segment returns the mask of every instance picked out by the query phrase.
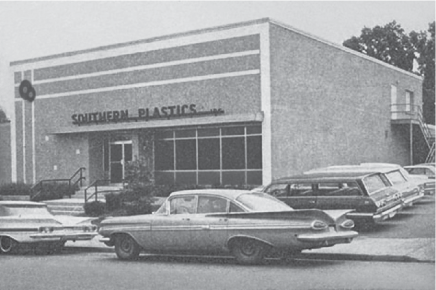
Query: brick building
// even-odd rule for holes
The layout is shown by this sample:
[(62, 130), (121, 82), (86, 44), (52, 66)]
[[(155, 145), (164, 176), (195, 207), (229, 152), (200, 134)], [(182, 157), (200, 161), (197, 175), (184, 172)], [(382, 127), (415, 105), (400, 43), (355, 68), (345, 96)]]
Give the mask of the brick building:
[[(423, 157), (425, 139), (414, 113), (422, 106), (422, 79), (415, 75), (269, 19), (261, 19), (249, 22), (67, 53), (11, 63), (15, 90), (15, 118), (12, 123), (12, 179), (33, 184), (42, 179), (68, 178), (80, 167), (86, 168), (87, 182), (108, 178), (118, 184), (124, 177), (124, 163), (141, 156), (158, 183), (217, 184), (267, 184), (271, 179), (293, 174), (319, 166), (365, 162), (389, 162), (407, 165)], [(18, 90), (23, 80), (31, 81), (38, 97), (32, 102), (22, 100)]]

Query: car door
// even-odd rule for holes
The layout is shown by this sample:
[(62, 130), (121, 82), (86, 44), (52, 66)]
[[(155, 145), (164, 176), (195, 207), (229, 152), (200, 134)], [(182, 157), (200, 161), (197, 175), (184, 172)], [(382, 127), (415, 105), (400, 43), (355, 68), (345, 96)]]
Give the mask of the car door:
[(193, 215), (191, 219), (191, 234), (192, 240), (191, 245), (193, 250), (213, 252), (223, 249), (227, 241), (227, 217), (223, 216), (214, 216), (214, 214), (223, 214), (228, 212), (229, 205), (229, 201), (221, 197), (210, 195), (198, 195), (198, 203), (197, 214)]
[(363, 201), (363, 194), (359, 188), (357, 183), (353, 182), (344, 183), (338, 182), (326, 182), (324, 183), (320, 183), (317, 185), (316, 194), (317, 197), (316, 202), (316, 208), (324, 210), (337, 209), (357, 209)]
[(185, 195), (181, 196), (175, 196), (168, 201), (169, 208), (165, 215), (157, 215), (152, 221), (152, 244), (151, 248), (155, 250), (172, 250), (189, 251), (192, 247), (192, 237), (191, 233), (192, 227), (192, 219), (195, 214), (197, 199), (195, 195)]

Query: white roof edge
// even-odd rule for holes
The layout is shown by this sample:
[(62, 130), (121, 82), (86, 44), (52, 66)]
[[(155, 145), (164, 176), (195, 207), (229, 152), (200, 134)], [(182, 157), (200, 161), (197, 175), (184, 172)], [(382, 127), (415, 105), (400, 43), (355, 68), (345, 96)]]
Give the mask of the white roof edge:
[(98, 51), (103, 50), (107, 50), (134, 45), (145, 43), (160, 41), (180, 37), (191, 35), (200, 34), (223, 30), (227, 30), (240, 27), (255, 25), (269, 22), (271, 18), (258, 18), (260, 19), (251, 20), (242, 22), (234, 23), (212, 27), (175, 33), (143, 39), (119, 43), (107, 45), (99, 46), (91, 48), (74, 51), (65, 52), (56, 54), (49, 55), (28, 59), (14, 61), (10, 62), (10, 67), (14, 66), (42, 61), (53, 59), (66, 57)]
[(288, 25), (275, 20), (270, 19), (270, 23), (274, 24), (281, 27), (292, 31), (312, 39), (323, 43), (341, 50), (359, 57), (373, 62), (382, 65), (386, 67), (408, 75), (416, 78), (422, 81), (423, 77), (417, 75), (387, 63), (359, 52), (351, 49), (318, 37)]

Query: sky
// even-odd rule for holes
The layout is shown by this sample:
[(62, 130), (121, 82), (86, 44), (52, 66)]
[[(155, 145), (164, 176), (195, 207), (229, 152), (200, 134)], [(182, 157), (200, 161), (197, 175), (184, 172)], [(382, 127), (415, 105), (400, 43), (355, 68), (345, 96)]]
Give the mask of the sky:
[(130, 2), (120, 1), (60, 1), (44, 2), (4, 1), (0, 0), (0, 107), (12, 118), (13, 100), (11, 84), (10, 62), (115, 44), (224, 25), (258, 19), (267, 17), (328, 41), (339, 44), (352, 36), (359, 36), (363, 27), (372, 28), (377, 25), (382, 26), (394, 20), (408, 33), (412, 31), (427, 31), (429, 23), (435, 21), (435, 1), (333, 1), (276, 1), (201, 1), (197, 2), (179, 1), (134, 1)]

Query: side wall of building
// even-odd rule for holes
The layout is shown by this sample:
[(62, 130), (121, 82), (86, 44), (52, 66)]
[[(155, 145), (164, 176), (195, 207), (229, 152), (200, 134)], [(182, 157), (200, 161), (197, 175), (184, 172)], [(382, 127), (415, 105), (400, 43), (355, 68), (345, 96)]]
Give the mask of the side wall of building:
[(9, 121), (4, 123), (0, 123), (0, 184), (11, 183), (11, 144), (10, 140), (11, 136), (11, 127)]
[(362, 162), (390, 162), (404, 165), (409, 164), (409, 143), (406, 130), (393, 128), (391, 121), (391, 85), (397, 86), (398, 102), (405, 98), (406, 89), (413, 92), (415, 97), (415, 104), (422, 104), (421, 81), (415, 77), (359, 56), (277, 25), (271, 25), (271, 77), (272, 137), (272, 150), (273, 178), (289, 175), (320, 166), (347, 164), (354, 164)]

